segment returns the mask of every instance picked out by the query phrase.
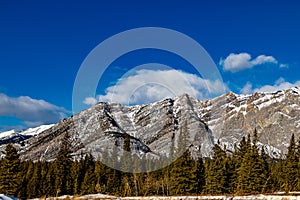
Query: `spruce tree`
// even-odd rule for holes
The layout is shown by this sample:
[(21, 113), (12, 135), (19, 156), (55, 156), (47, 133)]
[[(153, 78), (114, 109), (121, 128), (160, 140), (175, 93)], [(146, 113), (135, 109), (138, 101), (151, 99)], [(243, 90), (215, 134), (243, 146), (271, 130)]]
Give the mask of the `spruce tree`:
[(262, 193), (271, 192), (271, 185), (270, 187), (271, 182), (271, 178), (270, 169), (268, 161), (269, 158), (265, 151), (265, 150), (264, 146), (261, 150), (261, 153), (259, 157), (259, 162), (262, 166), (262, 171), (261, 169), (262, 174), (261, 179), (262, 177)]
[(26, 186), (28, 192), (29, 190), (28, 198), (31, 198), (38, 197), (40, 189), (39, 187), (40, 185), (40, 170), (38, 165), (33, 163), (34, 162), (29, 162), (29, 166), (28, 168), (27, 175), (26, 179), (28, 179), (28, 182)]
[[(33, 171), (33, 166), (29, 166), (32, 164), (32, 165), (34, 164), (30, 161), (26, 161), (28, 162), (22, 162), (20, 163), (22, 171), (21, 174), (22, 180), (20, 188), (18, 197), (21, 199), (28, 199), (30, 194), (30, 193), (27, 189), (28, 182), (30, 178), (29, 176), (28, 178), (29, 171)], [(1, 162), (0, 165), (1, 167)]]
[(81, 192), (83, 194), (91, 194), (95, 193), (96, 179), (94, 172), (95, 168), (95, 162), (91, 154), (87, 154), (86, 158), (85, 156), (84, 168), (85, 174), (82, 185)]
[(113, 167), (104, 166), (104, 168), (106, 176), (106, 187), (104, 191), (111, 194), (117, 195), (121, 195), (122, 193), (121, 189), (122, 181), (122, 172), (118, 170), (115, 170), (120, 168), (120, 163), (118, 159), (118, 149), (117, 142), (113, 147), (113, 149), (110, 157), (109, 154), (107, 150), (104, 151), (104, 155), (101, 155), (107, 158), (107, 162), (111, 164), (109, 165)]
[(256, 192), (257, 193), (261, 193), (263, 190), (268, 178), (268, 170), (266, 166), (266, 156), (263, 148), (262, 146), (261, 153), (260, 155), (259, 153), (259, 149), (257, 145), (258, 143), (258, 133), (256, 129), (254, 131), (253, 141), (252, 152), (252, 156), (253, 164), (252, 162), (253, 167), (252, 168), (253, 172), (252, 179), (253, 181), (252, 190)]
[(270, 185), (268, 186), (270, 191), (271, 192), (280, 191), (284, 191), (285, 179), (284, 165), (284, 161), (281, 157), (280, 159), (275, 159), (267, 166), (269, 166), (270, 174), (270, 179), (269, 181)]
[(171, 179), (170, 188), (170, 194), (173, 195), (183, 195), (194, 194), (196, 193), (197, 183), (196, 170), (197, 170), (195, 161), (193, 159), (189, 150), (186, 150), (186, 152), (172, 164), (172, 170), (170, 174), (170, 181)]
[(55, 168), (55, 164), (52, 162), (50, 162), (46, 164), (46, 168), (45, 185), (45, 194), (48, 196), (55, 196), (57, 194), (55, 182), (56, 178)]
[(10, 143), (6, 145), (6, 146), (4, 154), (5, 154), (4, 158), (1, 163), (0, 170), (0, 193), (5, 194), (13, 195), (13, 196), (18, 194), (18, 191), (20, 186), (22, 182), (22, 178), (20, 176), (20, 161), (18, 153), (15, 147)]
[(253, 139), (253, 143), (251, 146), (251, 139), (248, 135), (248, 138), (246, 144), (247, 150), (242, 160), (242, 162), (239, 168), (238, 169), (238, 179), (237, 192), (241, 194), (254, 193), (258, 193), (262, 192), (268, 178), (268, 172), (265, 166), (266, 162), (259, 154), (259, 150), (257, 146), (258, 140), (258, 135), (256, 130), (255, 128)]
[(290, 142), (288, 149), (288, 153), (287, 153), (285, 165), (284, 169), (285, 173), (285, 190), (286, 192), (293, 191), (297, 188), (298, 184), (298, 168), (299, 158), (297, 157), (296, 150), (296, 144), (294, 134), (292, 134)]
[(54, 162), (55, 184), (56, 195), (63, 195), (72, 193), (71, 188), (72, 190), (71, 184), (72, 182), (70, 174), (71, 164), (72, 164), (71, 157), (71, 153), (70, 148), (71, 148), (69, 135), (66, 133), (63, 138), (58, 154), (55, 161)]
[[(179, 136), (178, 141), (178, 146), (177, 153), (176, 157), (178, 157), (176, 161), (171, 164), (170, 177), (170, 193), (171, 195), (186, 194), (195, 194), (196, 192), (197, 184), (196, 169), (197, 171), (195, 160), (191, 157), (191, 153), (188, 148), (188, 140), (189, 134), (187, 122), (185, 121), (183, 127), (181, 127)], [(171, 143), (171, 145), (171, 151), (173, 148)]]
[(201, 194), (203, 192), (205, 185), (205, 169), (203, 159), (200, 153), (199, 156), (199, 157), (196, 162), (196, 181), (197, 181), (196, 185), (196, 189), (195, 191), (197, 195)]
[(214, 149), (214, 153), (211, 161), (209, 158), (205, 169), (206, 180), (205, 181), (205, 193), (210, 194), (222, 194), (227, 193), (226, 185), (227, 175), (227, 171), (225, 163), (226, 154), (224, 150), (219, 146), (219, 142), (218, 140), (218, 144), (215, 144)]

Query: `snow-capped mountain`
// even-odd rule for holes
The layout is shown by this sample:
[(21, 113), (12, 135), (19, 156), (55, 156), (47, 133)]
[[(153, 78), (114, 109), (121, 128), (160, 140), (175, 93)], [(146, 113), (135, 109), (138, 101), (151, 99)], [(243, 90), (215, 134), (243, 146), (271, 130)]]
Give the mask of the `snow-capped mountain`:
[(90, 108), (62, 121), (55, 125), (48, 128), (39, 134), (24, 141), (22, 145), (18, 145), (22, 159), (43, 160), (51, 160), (55, 158), (64, 135), (68, 132), (72, 145), (72, 149), (74, 156), (89, 152), (96, 158), (100, 157), (105, 150), (111, 151), (114, 146), (121, 148), (126, 136), (130, 137), (132, 151), (140, 156), (146, 155), (153, 156), (168, 156), (172, 140), (177, 148), (180, 132), (188, 132), (187, 140), (192, 152), (200, 148), (203, 156), (211, 156), (213, 145), (218, 141), (229, 150), (233, 150), (234, 144), (240, 141), (242, 137), (253, 133), (255, 128), (258, 132), (259, 140), (258, 146), (265, 148), (268, 154), (274, 157), (278, 157), (282, 154), (286, 153), (290, 138), (293, 132), (298, 139), (300, 132), (300, 89), (296, 87), (291, 89), (272, 93), (257, 93), (250, 95), (238, 95), (231, 92), (211, 100), (199, 101), (185, 94), (177, 97), (145, 105), (128, 106), (112, 103), (99, 103)]
[(42, 125), (34, 128), (30, 128), (26, 130), (22, 131), (8, 130), (10, 131), (0, 132), (0, 145), (9, 143), (10, 142), (20, 142), (30, 138), (31, 137), (36, 136), (40, 133), (48, 129), (53, 126), (55, 125), (53, 124), (49, 124), (51, 125)]
[(298, 138), (300, 133), (300, 89), (297, 87), (287, 90), (274, 92), (272, 93), (255, 93), (251, 95), (238, 95), (231, 93), (231, 92), (215, 99), (202, 102), (199, 110), (200, 117), (208, 126), (212, 131), (215, 143), (217, 139), (229, 149), (233, 149), (233, 145), (240, 140), (242, 136), (253, 133), (255, 128), (257, 129), (259, 136), (259, 146), (264, 146), (269, 154), (274, 157), (279, 157), (281, 153), (286, 153), (292, 133)]

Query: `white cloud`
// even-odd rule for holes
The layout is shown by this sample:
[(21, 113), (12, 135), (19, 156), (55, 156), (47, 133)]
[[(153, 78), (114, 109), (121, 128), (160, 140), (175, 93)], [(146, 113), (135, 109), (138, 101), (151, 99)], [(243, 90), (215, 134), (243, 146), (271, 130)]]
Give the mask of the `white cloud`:
[[(231, 53), (228, 57), (224, 59), (220, 59), (220, 60), (219, 64), (222, 66), (224, 71), (237, 72), (245, 69), (249, 69), (257, 65), (261, 65), (263, 64), (270, 63), (278, 65), (278, 61), (272, 56), (260, 55), (255, 58), (256, 59), (251, 59), (251, 55), (247, 53), (241, 53), (237, 54)], [(281, 64), (279, 65), (282, 67), (285, 65)]]
[(144, 69), (138, 71), (133, 75), (119, 79), (116, 85), (106, 88), (106, 95), (99, 95), (95, 98), (91, 97), (87, 97), (84, 101), (84, 103), (89, 105), (93, 104), (97, 101), (114, 102), (125, 104), (140, 104), (158, 101), (166, 98), (180, 95), (186, 93), (191, 95), (199, 99), (205, 99), (222, 94), (227, 90), (226, 86), (219, 80), (213, 81), (201, 78), (195, 75), (176, 70), (148, 70)]
[(253, 92), (252, 85), (252, 84), (248, 82), (240, 91), (242, 94), (249, 94)]
[(283, 78), (281, 78), (277, 80), (274, 85), (266, 85), (262, 87), (258, 88), (255, 89), (254, 92), (272, 92), (280, 90), (285, 90), (296, 86), (300, 86), (300, 81), (296, 81), (295, 83), (286, 82)]
[(249, 94), (257, 92), (274, 92), (280, 90), (284, 90), (289, 89), (293, 87), (300, 86), (300, 80), (293, 83), (292, 83), (285, 81), (286, 80), (282, 77), (275, 81), (276, 82), (272, 85), (265, 85), (261, 87), (252, 89), (252, 84), (248, 83), (239, 91), (244, 94)]
[(279, 67), (282, 68), (289, 68), (289, 65), (287, 64), (280, 64)]
[(86, 97), (83, 103), (87, 105), (93, 105), (97, 103), (97, 100), (95, 98), (91, 97), (87, 97), (87, 99)]
[(27, 96), (21, 96), (16, 98), (8, 96), (0, 92), (0, 116), (6, 116), (15, 117), (21, 120), (29, 127), (37, 126), (43, 124), (55, 123), (62, 119), (66, 117), (68, 112), (66, 109), (57, 106), (47, 102), (43, 100), (39, 100), (33, 99)]

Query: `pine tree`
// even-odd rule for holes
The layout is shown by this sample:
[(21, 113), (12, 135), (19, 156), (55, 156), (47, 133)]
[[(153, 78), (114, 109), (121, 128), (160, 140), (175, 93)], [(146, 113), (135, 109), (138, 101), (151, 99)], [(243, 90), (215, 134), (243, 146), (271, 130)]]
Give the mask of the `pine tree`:
[(297, 184), (296, 190), (299, 191), (300, 191), (300, 138), (299, 138), (297, 143), (296, 146), (296, 152), (295, 156), (298, 162), (297, 167), (297, 174), (296, 178)]
[(12, 195), (18, 195), (18, 191), (20, 186), (22, 182), (22, 180), (20, 176), (20, 161), (18, 153), (15, 147), (10, 143), (6, 145), (5, 152), (4, 151), (5, 156), (1, 163), (0, 170), (0, 193)]
[(120, 163), (118, 159), (118, 147), (116, 143), (113, 148), (111, 156), (110, 157), (107, 151), (104, 151), (104, 157), (107, 157), (107, 160), (113, 168), (106, 166), (104, 166), (106, 177), (106, 187), (104, 191), (111, 194), (117, 195), (121, 195), (122, 193), (121, 189), (122, 181), (122, 172), (118, 170), (115, 170), (120, 168)]
[(280, 191), (284, 191), (285, 179), (284, 164), (284, 160), (282, 159), (275, 159), (268, 165), (270, 172), (270, 178), (269, 182), (270, 184), (268, 187), (270, 188), (270, 192)]
[(85, 156), (84, 168), (85, 174), (82, 185), (81, 192), (83, 194), (91, 194), (95, 193), (95, 189), (96, 183), (94, 171), (95, 169), (95, 162), (91, 154), (87, 154), (86, 158)]
[(103, 185), (104, 185), (106, 178), (105, 167), (103, 163), (98, 160), (96, 161), (95, 162), (95, 180), (96, 184), (95, 189), (97, 193), (100, 193), (104, 191)]
[[(133, 166), (132, 163), (133, 159), (132, 161), (131, 146), (131, 144), (130, 135), (126, 133), (123, 134), (125, 134), (124, 136), (123, 149), (123, 153), (120, 159), (120, 163), (119, 163), (122, 171), (126, 171), (127, 172), (131, 171)], [(115, 146), (117, 147), (116, 144)], [(112, 158), (115, 159), (117, 158)], [(119, 169), (118, 167), (117, 169)]]
[[(170, 187), (170, 174), (172, 170), (173, 166), (173, 164), (171, 164), (177, 160), (175, 159), (178, 159), (176, 154), (175, 151), (175, 132), (173, 132), (171, 138), (170, 138), (171, 140), (169, 152), (168, 158), (164, 159), (161, 160), (165, 161), (164, 160), (168, 161), (166, 163), (167, 166), (160, 171), (161, 172), (163, 177), (160, 178), (163, 180), (159, 181), (158, 180), (160, 187), (161, 185), (162, 194), (165, 195), (169, 195), (170, 193), (169, 189)], [(158, 179), (159, 177), (158, 173), (153, 173), (156, 174), (156, 178)], [(181, 138), (182, 132), (182, 128), (179, 137), (180, 138)], [(179, 144), (178, 146), (180, 146)], [(158, 190), (157, 191), (158, 193)]]
[(258, 193), (262, 192), (268, 178), (268, 172), (265, 166), (266, 162), (259, 154), (259, 150), (257, 146), (258, 140), (258, 135), (256, 130), (255, 128), (253, 139), (253, 145), (251, 145), (251, 139), (248, 135), (248, 138), (246, 144), (247, 150), (240, 166), (238, 169), (238, 179), (237, 192), (241, 194), (252, 193)]
[(37, 163), (29, 162), (29, 168), (28, 166), (27, 176), (28, 182), (26, 186), (28, 192), (29, 191), (31, 192), (28, 194), (28, 198), (32, 198), (37, 197), (39, 196), (40, 188), (41, 174), (40, 167)]
[(224, 161), (225, 165), (226, 173), (226, 183), (225, 185), (226, 191), (228, 194), (232, 194), (235, 193), (237, 185), (237, 175), (236, 160), (231, 156), (227, 156)]
[(170, 187), (170, 194), (173, 195), (180, 195), (195, 194), (196, 192), (197, 185), (196, 168), (196, 164), (192, 157), (191, 158), (191, 154), (189, 150), (186, 150), (186, 152), (172, 164), (172, 170), (170, 174), (170, 182), (171, 180)]
[[(178, 144), (177, 155), (174, 157), (178, 159), (177, 160), (171, 164), (170, 175), (170, 195), (187, 194), (195, 194), (196, 192), (197, 185), (196, 172), (197, 168), (195, 160), (191, 157), (191, 152), (189, 151), (187, 142), (188, 140), (189, 134), (187, 122), (185, 121), (183, 127), (181, 127), (179, 136), (178, 140)], [(171, 152), (173, 148), (173, 143), (171, 145), (171, 150), (170, 148)]]
[(264, 185), (268, 177), (265, 165), (265, 162), (261, 155), (260, 157), (258, 146), (257, 147), (258, 139), (258, 133), (256, 129), (254, 131), (253, 141), (252, 152), (252, 156), (253, 164), (252, 162), (253, 167), (252, 168), (253, 172), (252, 181), (253, 181), (252, 190), (258, 193), (262, 192), (263, 188)]
[(289, 147), (288, 146), (288, 151), (287, 155), (284, 169), (285, 173), (285, 190), (286, 192), (293, 191), (297, 188), (298, 184), (298, 168), (299, 158), (297, 157), (296, 150), (296, 146), (294, 134), (292, 134)]
[(261, 173), (262, 171), (262, 176), (260, 176), (262, 179), (262, 193), (271, 192), (271, 188), (270, 186), (271, 182), (271, 178), (270, 169), (268, 162), (268, 158), (269, 158), (267, 154), (266, 153), (264, 148), (262, 148), (261, 151), (261, 153), (259, 157), (259, 163), (261, 164), (262, 168)]
[(247, 142), (244, 136), (238, 145), (235, 144), (234, 147), (234, 151), (231, 158), (231, 163), (230, 167), (231, 172), (230, 177), (231, 178), (230, 185), (232, 193), (234, 193), (237, 191), (238, 181), (238, 171), (241, 166), (241, 164), (245, 155), (247, 151)]
[(68, 194), (72, 193), (71, 189), (73, 189), (71, 185), (72, 182), (70, 174), (71, 162), (72, 164), (71, 158), (70, 143), (69, 138), (70, 140), (68, 133), (66, 133), (62, 141), (58, 154), (54, 163), (55, 183), (56, 196), (57, 195)]
[(227, 193), (226, 189), (227, 171), (225, 163), (226, 154), (224, 150), (219, 146), (219, 141), (217, 145), (216, 143), (214, 147), (214, 152), (212, 160), (208, 159), (207, 162), (205, 169), (206, 180), (205, 181), (205, 193), (210, 194), (222, 194)]
[(199, 146), (198, 160), (197, 158), (196, 165), (196, 178), (197, 184), (196, 182), (196, 187), (195, 191), (197, 195), (201, 194), (203, 192), (205, 185), (205, 169), (203, 160), (200, 149), (201, 149)]
[(52, 162), (48, 163), (46, 163), (44, 170), (46, 170), (45, 183), (45, 194), (48, 196), (55, 196), (57, 191), (56, 190), (55, 179), (56, 181), (55, 164)]
[(250, 151), (249, 153), (248, 151), (243, 158), (243, 159), (239, 168), (238, 169), (238, 175), (237, 182), (238, 180), (237, 189), (237, 193), (240, 194), (244, 194), (251, 193), (252, 190), (250, 186), (251, 180), (251, 178), (249, 174), (252, 170), (251, 168), (252, 166), (251, 161), (252, 163)]

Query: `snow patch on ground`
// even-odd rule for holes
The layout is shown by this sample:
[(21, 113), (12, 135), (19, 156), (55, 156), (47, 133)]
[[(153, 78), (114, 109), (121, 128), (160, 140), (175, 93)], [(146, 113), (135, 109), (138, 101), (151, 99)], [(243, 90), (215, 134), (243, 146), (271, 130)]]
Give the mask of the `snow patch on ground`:
[[(88, 200), (97, 199), (104, 199), (125, 200), (300, 200), (300, 196), (297, 194), (288, 195), (282, 194), (265, 195), (261, 194), (256, 195), (240, 196), (232, 196), (228, 195), (228, 196), (223, 195), (213, 196), (159, 196), (137, 197), (118, 197), (101, 194), (90, 194), (92, 195), (76, 196), (68, 196), (66, 195), (54, 198), (54, 197), (50, 198), (46, 198), (47, 200), (72, 199), (90, 199)], [(7, 200), (9, 199), (4, 199)]]

